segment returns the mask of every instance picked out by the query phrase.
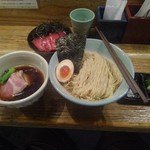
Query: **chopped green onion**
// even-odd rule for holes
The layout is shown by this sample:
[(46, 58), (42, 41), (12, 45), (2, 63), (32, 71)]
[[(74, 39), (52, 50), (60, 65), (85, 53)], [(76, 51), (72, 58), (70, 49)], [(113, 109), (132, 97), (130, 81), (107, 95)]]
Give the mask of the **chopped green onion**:
[(10, 68), (6, 71), (0, 76), (0, 84), (4, 84), (9, 78), (14, 71), (15, 73), (15, 69), (16, 68), (12, 67)]

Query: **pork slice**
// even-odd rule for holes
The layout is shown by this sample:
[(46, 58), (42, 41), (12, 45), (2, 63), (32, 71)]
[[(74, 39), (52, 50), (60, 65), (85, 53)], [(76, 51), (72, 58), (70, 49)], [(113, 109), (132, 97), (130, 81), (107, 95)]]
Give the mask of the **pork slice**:
[(21, 92), (27, 87), (28, 83), (24, 80), (23, 76), (23, 72), (22, 71), (18, 71), (18, 72), (13, 73), (10, 77), (5, 84), (0, 87), (1, 97), (3, 98), (7, 98), (7, 99), (12, 97)]
[(47, 38), (45, 37), (41, 38), (38, 38), (33, 40), (32, 42), (36, 47), (39, 51), (46, 51), (48, 46)]
[(27, 87), (28, 83), (24, 80), (23, 75), (23, 71), (19, 71), (17, 72), (12, 74), (11, 77), (10, 79), (9, 77), (9, 79), (13, 86), (13, 95), (17, 94), (21, 92)]
[(5, 84), (0, 86), (0, 97), (4, 100), (8, 100), (12, 98), (13, 94), (13, 87), (11, 83), (12, 82), (7, 81)]

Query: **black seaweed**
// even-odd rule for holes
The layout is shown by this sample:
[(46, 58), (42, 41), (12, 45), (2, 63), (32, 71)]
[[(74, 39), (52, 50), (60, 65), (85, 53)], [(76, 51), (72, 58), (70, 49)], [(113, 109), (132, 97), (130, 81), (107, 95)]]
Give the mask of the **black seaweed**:
[(56, 42), (56, 46), (57, 54), (59, 62), (65, 59), (69, 59), (73, 62), (75, 69), (75, 73), (78, 73), (81, 67), (82, 63), (83, 56), (86, 42), (86, 35), (79, 35), (75, 33), (70, 34), (66, 35), (68, 36), (62, 37)]
[(31, 41), (36, 38), (43, 37), (47, 36), (49, 33), (58, 33), (62, 31), (65, 31), (67, 35), (68, 34), (71, 33), (71, 30), (65, 25), (61, 23), (57, 22), (47, 22), (43, 23), (39, 25), (33, 30), (32, 31), (30, 34), (29, 40)]

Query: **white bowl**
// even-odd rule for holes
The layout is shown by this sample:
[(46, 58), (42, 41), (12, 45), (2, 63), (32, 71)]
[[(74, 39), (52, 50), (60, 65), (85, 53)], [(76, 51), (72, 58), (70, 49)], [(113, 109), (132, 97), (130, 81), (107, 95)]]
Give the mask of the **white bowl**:
[(4, 106), (14, 108), (24, 107), (31, 104), (36, 101), (42, 96), (47, 85), (48, 79), (48, 64), (44, 58), (38, 54), (37, 54), (33, 52), (25, 51), (18, 51), (16, 52), (12, 52), (4, 55), (0, 57), (0, 74), (1, 74), (6, 70), (11, 67), (17, 66), (20, 65), (31, 65), (38, 68), (43, 74), (44, 76), (44, 81), (40, 88), (35, 92), (31, 95), (25, 98), (13, 101), (4, 101), (0, 99), (0, 106)]
[[(58, 92), (59, 93), (65, 98), (70, 101), (77, 104), (87, 106), (102, 106), (116, 101), (120, 99), (124, 96), (125, 96), (129, 88), (129, 87), (124, 79), (123, 80), (121, 84), (112, 96), (108, 98), (95, 101), (86, 101), (80, 100), (80, 99), (73, 96), (69, 93), (66, 90), (58, 81), (56, 78), (55, 74), (55, 70), (56, 66), (58, 63), (57, 53), (55, 51), (55, 53), (52, 57), (49, 64), (49, 77), (51, 82), (53, 86)], [(86, 44), (86, 46), (85, 50), (87, 50), (99, 52), (106, 57), (112, 60), (112, 59), (107, 49), (101, 40), (95, 39), (87, 39)], [(125, 52), (118, 47), (112, 44), (112, 45), (115, 50), (115, 51), (124, 64), (127, 68), (131, 75), (134, 77), (134, 68), (132, 63), (130, 59)]]

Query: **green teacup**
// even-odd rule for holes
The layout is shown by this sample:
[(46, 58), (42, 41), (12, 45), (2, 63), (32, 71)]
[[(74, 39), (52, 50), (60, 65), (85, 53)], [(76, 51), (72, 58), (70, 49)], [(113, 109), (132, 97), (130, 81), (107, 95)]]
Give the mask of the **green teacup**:
[(83, 34), (81, 35), (86, 34), (87, 34), (89, 30), (92, 25), (93, 21), (95, 17), (95, 15), (93, 11), (89, 9), (85, 8), (78, 8), (76, 9), (75, 9), (70, 12), (70, 16), (71, 22), (73, 29), (74, 33)]

